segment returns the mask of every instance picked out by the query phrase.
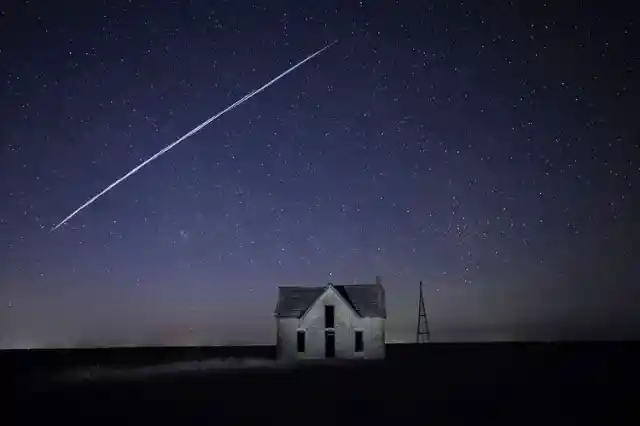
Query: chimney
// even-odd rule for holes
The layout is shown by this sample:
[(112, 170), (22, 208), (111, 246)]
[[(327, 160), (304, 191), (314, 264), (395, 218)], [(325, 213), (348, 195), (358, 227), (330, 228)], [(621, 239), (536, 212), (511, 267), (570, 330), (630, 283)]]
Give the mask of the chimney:
[(385, 300), (384, 292), (384, 288), (382, 287), (381, 278), (378, 274), (376, 277), (376, 284), (379, 288), (377, 292), (378, 296), (378, 301), (377, 299), (378, 304), (384, 311), (384, 318), (386, 318)]

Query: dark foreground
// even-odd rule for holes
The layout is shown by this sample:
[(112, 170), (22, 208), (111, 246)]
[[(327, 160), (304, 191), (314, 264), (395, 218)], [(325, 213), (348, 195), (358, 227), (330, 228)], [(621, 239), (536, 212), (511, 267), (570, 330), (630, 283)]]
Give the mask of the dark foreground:
[(17, 400), (8, 404), (9, 417), (21, 424), (34, 420), (107, 421), (117, 424), (237, 424), (246, 418), (265, 424), (351, 423), (356, 425), (411, 422), (443, 424), (472, 424), (490, 418), (501, 423), (518, 424), (571, 424), (575, 421), (602, 421), (608, 424), (635, 424), (631, 417), (638, 407), (640, 343), (500, 344), (480, 344), (388, 345), (386, 361), (356, 363), (314, 364), (285, 367), (233, 361), (230, 368), (200, 368), (141, 375), (87, 376), (82, 380), (60, 380), (61, 374), (70, 370), (97, 371), (101, 369), (128, 368), (188, 361), (230, 357), (268, 360), (273, 357), (273, 348), (148, 348), (51, 351), (0, 351), (5, 395), (15, 395)]

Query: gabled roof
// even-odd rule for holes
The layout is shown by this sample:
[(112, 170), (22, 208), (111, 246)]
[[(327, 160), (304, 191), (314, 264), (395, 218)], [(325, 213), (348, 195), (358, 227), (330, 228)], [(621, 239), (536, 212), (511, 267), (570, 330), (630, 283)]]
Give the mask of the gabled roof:
[(362, 317), (379, 317), (386, 318), (386, 307), (385, 303), (384, 290), (381, 285), (373, 284), (356, 284), (354, 285), (348, 285), (334, 286), (339, 293), (349, 302), (351, 303), (355, 311)]
[[(357, 284), (353, 285), (331, 285), (354, 310), (360, 317), (377, 317), (386, 318), (386, 308), (385, 303), (384, 290), (382, 286), (378, 284)], [(275, 313), (276, 317), (289, 317), (298, 318), (302, 317), (318, 298), (326, 291), (329, 286), (315, 287), (287, 286), (279, 287), (279, 295)]]
[(308, 309), (325, 291), (326, 287), (292, 287), (279, 287), (279, 294), (275, 314), (278, 317), (293, 317), (300, 318)]

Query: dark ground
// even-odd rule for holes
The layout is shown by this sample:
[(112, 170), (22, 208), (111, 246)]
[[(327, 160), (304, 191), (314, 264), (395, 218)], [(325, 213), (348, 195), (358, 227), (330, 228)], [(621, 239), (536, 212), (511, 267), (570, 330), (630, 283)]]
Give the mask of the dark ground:
[(631, 408), (640, 413), (639, 367), (640, 343), (551, 343), (387, 345), (387, 359), (383, 361), (323, 365), (313, 364), (287, 368), (250, 368), (176, 373), (153, 377), (71, 383), (48, 380), (56, 373), (85, 366), (139, 366), (191, 360), (232, 357), (273, 358), (273, 347), (217, 348), (124, 348), (85, 350), (41, 350), (0, 352), (3, 386), (9, 387), (4, 395), (15, 395), (16, 401), (10, 401), (8, 414), (22, 424), (32, 420), (107, 421), (119, 424), (139, 423), (236, 424), (247, 417), (271, 425), (272, 420), (293, 425), (310, 422), (366, 424), (397, 423), (471, 424), (488, 418), (511, 424), (572, 424), (585, 421), (612, 424), (638, 424)]

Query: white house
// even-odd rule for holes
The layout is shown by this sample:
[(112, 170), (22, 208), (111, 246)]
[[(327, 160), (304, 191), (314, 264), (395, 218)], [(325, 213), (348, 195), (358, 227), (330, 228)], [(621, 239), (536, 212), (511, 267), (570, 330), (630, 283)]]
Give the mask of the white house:
[(375, 284), (334, 285), (330, 284), (322, 287), (279, 287), (279, 295), (275, 313), (277, 324), (277, 355), (280, 360), (320, 359), (326, 358), (365, 359), (383, 358), (385, 354), (385, 327), (386, 311), (384, 290), (377, 276)]

